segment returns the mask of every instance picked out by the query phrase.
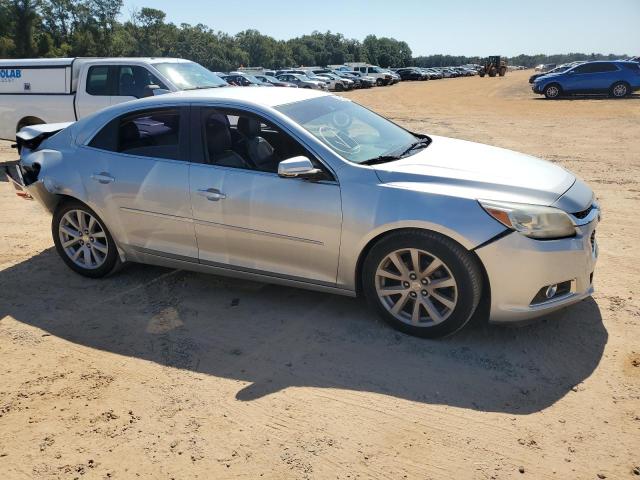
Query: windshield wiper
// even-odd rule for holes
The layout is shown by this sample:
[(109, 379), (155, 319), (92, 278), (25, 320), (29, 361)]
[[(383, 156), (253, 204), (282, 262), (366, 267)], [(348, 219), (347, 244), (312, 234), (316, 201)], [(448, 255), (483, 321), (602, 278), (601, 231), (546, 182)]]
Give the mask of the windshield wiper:
[(431, 139), (428, 137), (425, 137), (421, 138), (417, 141), (413, 143), (406, 149), (400, 154), (401, 157), (406, 155), (415, 149), (420, 148), (425, 148), (431, 143)]
[(359, 162), (359, 164), (364, 165), (372, 165), (385, 163), (401, 159), (403, 157), (399, 155), (383, 155), (376, 157)]
[(199, 86), (195, 86), (190, 88), (183, 89), (186, 90), (196, 90), (214, 88), (216, 88), (225, 87), (229, 85), (218, 84), (218, 85)]
[(413, 150), (419, 148), (425, 148), (431, 143), (431, 139), (428, 137), (424, 137), (413, 143), (403, 151), (399, 154), (391, 155), (392, 154), (383, 155), (366, 160), (359, 163), (362, 165), (372, 165), (384, 163), (401, 159), (407, 155)]

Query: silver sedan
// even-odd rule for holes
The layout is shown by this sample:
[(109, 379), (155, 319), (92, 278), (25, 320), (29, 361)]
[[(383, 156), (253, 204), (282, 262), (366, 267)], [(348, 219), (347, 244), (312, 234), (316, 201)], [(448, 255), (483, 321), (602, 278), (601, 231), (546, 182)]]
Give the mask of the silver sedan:
[(354, 296), (361, 295), (394, 327), (412, 335), (438, 337), (458, 331), (476, 314), (498, 323), (528, 320), (574, 303), (590, 295), (597, 254), (595, 231), (601, 213), (590, 188), (566, 169), (533, 157), (476, 143), (411, 132), (345, 98), (303, 89), (225, 89), (170, 94), (114, 106), (70, 125), (43, 125), (25, 128), (17, 135), (22, 160), (13, 178), (20, 195), (37, 199), (53, 215), (52, 236), (62, 260), (77, 273), (94, 278), (106, 276), (123, 262), (139, 262), (245, 278)]

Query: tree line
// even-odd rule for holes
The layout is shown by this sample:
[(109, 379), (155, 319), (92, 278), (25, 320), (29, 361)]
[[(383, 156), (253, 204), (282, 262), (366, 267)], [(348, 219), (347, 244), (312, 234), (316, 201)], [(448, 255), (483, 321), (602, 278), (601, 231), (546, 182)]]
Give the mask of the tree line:
[[(408, 43), (392, 38), (369, 35), (364, 40), (350, 39), (339, 33), (317, 31), (288, 40), (278, 40), (250, 28), (233, 36), (201, 24), (193, 25), (184, 23), (177, 25), (166, 21), (166, 14), (158, 9), (145, 7), (131, 13), (129, 20), (123, 22), (119, 20), (123, 0), (0, 0), (0, 58), (103, 56), (167, 56), (191, 59), (214, 71), (228, 71), (243, 66), (259, 66), (269, 68), (280, 68), (290, 66), (321, 66), (351, 62), (367, 62), (385, 67), (420, 66), (429, 67), (481, 63), (481, 57), (435, 55), (414, 57)], [(509, 64), (532, 66), (542, 63), (561, 63), (576, 60), (619, 58), (615, 55), (569, 53), (565, 55), (522, 55), (508, 59)]]

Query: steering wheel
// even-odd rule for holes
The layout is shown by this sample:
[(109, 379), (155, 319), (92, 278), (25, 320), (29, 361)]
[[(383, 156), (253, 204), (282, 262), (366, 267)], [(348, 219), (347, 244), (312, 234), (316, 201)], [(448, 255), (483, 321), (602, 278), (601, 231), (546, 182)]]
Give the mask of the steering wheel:
[(355, 140), (345, 133), (332, 127), (323, 126), (319, 128), (318, 133), (325, 142), (330, 145), (336, 150), (347, 155), (357, 154), (361, 149), (361, 145), (356, 142)]

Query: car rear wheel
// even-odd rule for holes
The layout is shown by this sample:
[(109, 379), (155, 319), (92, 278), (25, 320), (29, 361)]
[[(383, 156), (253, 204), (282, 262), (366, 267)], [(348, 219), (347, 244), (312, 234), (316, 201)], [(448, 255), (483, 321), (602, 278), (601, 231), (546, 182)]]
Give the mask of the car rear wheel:
[(554, 83), (548, 85), (544, 88), (543, 92), (546, 98), (550, 99), (554, 99), (558, 98), (561, 94), (561, 90), (559, 85)]
[(615, 98), (622, 98), (630, 94), (630, 90), (629, 85), (624, 82), (618, 82), (611, 86), (610, 95)]
[(482, 279), (477, 261), (463, 247), (449, 239), (433, 232), (421, 231), (392, 233), (377, 243), (367, 255), (362, 272), (362, 288), (368, 301), (391, 326), (410, 335), (429, 338), (436, 338), (455, 333), (468, 322), (479, 303), (482, 289)]
[(71, 201), (63, 204), (56, 210), (52, 222), (52, 234), (56, 250), (66, 264), (73, 270), (82, 275), (93, 278), (99, 278), (111, 273), (120, 262), (115, 244), (107, 228), (95, 212), (81, 202)]

